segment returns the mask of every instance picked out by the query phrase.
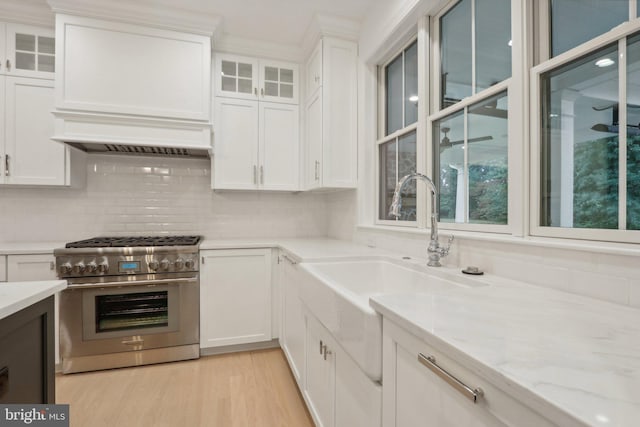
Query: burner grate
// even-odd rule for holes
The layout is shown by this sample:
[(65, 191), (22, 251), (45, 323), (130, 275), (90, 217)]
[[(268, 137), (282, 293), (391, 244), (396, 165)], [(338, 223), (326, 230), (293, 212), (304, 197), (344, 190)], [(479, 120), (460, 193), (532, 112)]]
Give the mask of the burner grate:
[(69, 248), (91, 248), (114, 247), (139, 247), (162, 246), (189, 246), (196, 245), (201, 242), (202, 236), (125, 236), (121, 237), (97, 237), (79, 241), (67, 243), (64, 247)]

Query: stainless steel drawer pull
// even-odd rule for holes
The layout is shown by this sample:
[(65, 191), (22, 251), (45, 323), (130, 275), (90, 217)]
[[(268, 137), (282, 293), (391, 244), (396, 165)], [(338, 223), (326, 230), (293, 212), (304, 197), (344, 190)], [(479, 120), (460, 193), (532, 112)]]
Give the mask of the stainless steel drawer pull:
[(127, 345), (131, 345), (138, 346), (143, 345), (144, 341), (143, 339), (134, 339), (130, 340), (124, 340), (123, 339), (122, 344)]
[(10, 171), (9, 166), (10, 168), (9, 160), (9, 156), (7, 153), (5, 156), (5, 176), (10, 176)]
[(429, 369), (474, 403), (477, 403), (478, 399), (484, 395), (483, 389), (479, 388), (472, 389), (457, 378), (442, 368), (437, 364), (434, 356), (426, 356), (419, 352), (418, 357), (418, 361)]
[(321, 339), (319, 343), (320, 344), (319, 349), (321, 356), (323, 352), (323, 342)]

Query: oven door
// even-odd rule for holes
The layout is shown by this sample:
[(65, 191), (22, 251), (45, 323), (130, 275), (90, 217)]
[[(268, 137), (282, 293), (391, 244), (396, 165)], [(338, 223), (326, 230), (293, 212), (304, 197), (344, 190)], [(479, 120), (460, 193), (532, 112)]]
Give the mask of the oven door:
[(60, 304), (60, 349), (62, 358), (93, 355), (194, 344), (199, 343), (199, 280), (196, 276), (155, 280), (130, 280), (116, 281), (94, 284), (70, 284), (68, 288), (61, 293)]

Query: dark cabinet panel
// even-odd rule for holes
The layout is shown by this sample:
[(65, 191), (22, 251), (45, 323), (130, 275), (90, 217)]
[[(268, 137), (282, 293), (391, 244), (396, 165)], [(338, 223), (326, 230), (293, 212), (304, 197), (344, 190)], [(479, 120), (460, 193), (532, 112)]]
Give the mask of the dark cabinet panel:
[(0, 321), (0, 403), (55, 403), (54, 340), (54, 300), (53, 296), (24, 309)]

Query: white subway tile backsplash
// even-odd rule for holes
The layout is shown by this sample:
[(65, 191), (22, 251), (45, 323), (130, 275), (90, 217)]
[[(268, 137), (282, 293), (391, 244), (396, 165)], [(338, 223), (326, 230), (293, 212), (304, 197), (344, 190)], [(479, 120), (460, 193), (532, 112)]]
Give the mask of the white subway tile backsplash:
[(318, 237), (327, 235), (326, 196), (321, 194), (299, 193), (213, 192), (210, 187), (210, 161), (200, 159), (184, 159), (98, 155), (88, 155), (87, 184), (85, 189), (57, 188), (0, 188), (0, 242), (27, 241), (68, 241), (100, 235), (141, 234), (201, 234), (208, 238), (276, 237)]

